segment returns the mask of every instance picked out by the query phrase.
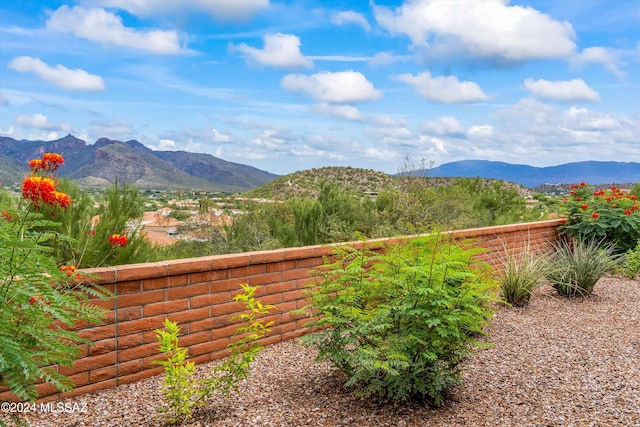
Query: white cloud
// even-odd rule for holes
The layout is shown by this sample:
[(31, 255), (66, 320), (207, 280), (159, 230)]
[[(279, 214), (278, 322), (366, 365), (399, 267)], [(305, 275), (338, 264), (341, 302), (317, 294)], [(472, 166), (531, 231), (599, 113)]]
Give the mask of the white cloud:
[(4, 129), (0, 127), (0, 135), (3, 135), (11, 137), (11, 136), (15, 134), (15, 130), (13, 126), (11, 126), (6, 130), (4, 130)]
[(365, 157), (386, 161), (398, 157), (399, 155), (397, 152), (387, 149), (367, 148), (364, 153)]
[(300, 74), (290, 74), (285, 76), (281, 81), (281, 87), (288, 91), (307, 94), (317, 101), (333, 103), (348, 103), (368, 101), (379, 99), (382, 95), (382, 91), (375, 89), (372, 83), (368, 81), (362, 73), (350, 70), (341, 72), (321, 72), (309, 76)]
[(395, 55), (391, 53), (387, 52), (379, 52), (374, 55), (374, 57), (369, 60), (369, 64), (375, 66), (380, 66), (387, 65), (391, 64), (395, 62), (411, 60), (411, 56), (401, 55)]
[(101, 8), (86, 9), (78, 6), (71, 8), (65, 5), (52, 13), (46, 24), (48, 30), (72, 34), (77, 37), (81, 38), (107, 46), (114, 46), (130, 48), (156, 54), (176, 54), (182, 52), (176, 31), (151, 30), (143, 31), (125, 27), (120, 17)]
[(403, 74), (392, 77), (409, 85), (419, 94), (424, 98), (434, 102), (450, 104), (482, 101), (490, 99), (476, 83), (467, 81), (460, 82), (455, 76), (439, 77), (432, 77), (430, 73), (428, 71), (415, 75)]
[(12, 60), (8, 67), (19, 72), (31, 72), (47, 82), (63, 89), (70, 90), (97, 91), (106, 89), (103, 79), (100, 76), (94, 75), (80, 69), (71, 70), (59, 64), (54, 67), (51, 67), (39, 59), (26, 56), (21, 56)]
[(588, 86), (582, 79), (575, 79), (568, 81), (550, 81), (542, 79), (536, 80), (529, 78), (524, 81), (525, 88), (533, 95), (539, 98), (563, 102), (596, 101), (600, 100), (599, 94)]
[(489, 125), (473, 125), (468, 129), (467, 134), (471, 137), (486, 137), (491, 136), (494, 132), (494, 130), (493, 126)]
[(9, 102), (6, 96), (1, 92), (0, 93), (0, 106), (5, 106), (9, 104)]
[(163, 151), (175, 151), (177, 150), (176, 141), (168, 139), (162, 139), (161, 138), (159, 146), (158, 144), (158, 150)]
[(576, 46), (574, 42), (575, 34), (569, 22), (560, 22), (530, 7), (510, 6), (508, 1), (496, 0), (473, 1), (463, 0), (418, 0), (408, 2), (394, 10), (373, 6), (377, 21), (392, 34), (403, 34), (410, 38), (414, 46), (425, 49), (432, 55), (447, 56), (464, 52), (476, 58), (510, 62), (544, 58), (563, 58), (572, 54)]
[(58, 124), (50, 122), (47, 116), (40, 114), (35, 114), (31, 116), (25, 115), (18, 115), (14, 121), (14, 124), (19, 125), (25, 128), (34, 129), (44, 130), (49, 131), (57, 131), (71, 132), (71, 126), (67, 124), (63, 123)]
[(619, 52), (613, 49), (601, 47), (590, 47), (582, 50), (582, 52), (577, 53), (570, 58), (569, 62), (574, 69), (580, 70), (586, 66), (592, 64), (599, 64), (604, 65), (605, 69), (620, 79), (624, 79), (627, 74), (620, 69), (626, 64), (620, 59)]
[(231, 136), (227, 134), (225, 134), (221, 132), (215, 128), (211, 128), (213, 134), (212, 139), (213, 142), (223, 143), (224, 142), (230, 142), (231, 140)]
[(465, 137), (465, 129), (458, 120), (458, 119), (452, 116), (441, 116), (424, 124), (423, 129), (428, 133), (442, 136), (461, 137)]
[(310, 109), (315, 113), (327, 116), (349, 120), (354, 121), (364, 121), (367, 117), (362, 113), (355, 107), (348, 105), (341, 104), (339, 105), (324, 103), (316, 104)]
[(331, 20), (334, 24), (338, 25), (342, 25), (352, 23), (360, 26), (366, 30), (367, 32), (370, 31), (370, 25), (366, 19), (363, 15), (354, 11), (344, 11), (334, 14)]
[(178, 1), (174, 0), (91, 0), (86, 3), (107, 7), (113, 7), (128, 11), (129, 13), (140, 16), (163, 15), (173, 14), (182, 10), (201, 11), (207, 13), (213, 18), (217, 20), (240, 20), (249, 18), (258, 12), (269, 7), (269, 0), (182, 0)]
[(620, 127), (620, 122), (607, 114), (591, 111), (585, 108), (570, 107), (563, 115), (564, 122), (563, 124), (577, 130), (594, 131), (615, 129)]
[(249, 46), (244, 43), (233, 47), (233, 49), (243, 53), (252, 60), (260, 64), (264, 65), (287, 68), (309, 68), (313, 67), (313, 62), (301, 54), (300, 47), (301, 45), (300, 38), (294, 35), (277, 33), (278, 34), (268, 34), (264, 36), (264, 48), (260, 49)]

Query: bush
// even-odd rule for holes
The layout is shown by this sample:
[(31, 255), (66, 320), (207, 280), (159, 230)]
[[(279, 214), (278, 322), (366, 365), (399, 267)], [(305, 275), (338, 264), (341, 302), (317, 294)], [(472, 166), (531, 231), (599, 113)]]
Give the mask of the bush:
[(619, 257), (613, 255), (614, 249), (613, 244), (600, 240), (563, 239), (554, 244), (554, 250), (549, 259), (549, 265), (546, 277), (561, 296), (572, 297), (583, 297), (591, 294), (597, 281), (614, 268)]
[(625, 253), (624, 260), (622, 267), (624, 274), (631, 278), (635, 278), (640, 272), (640, 240), (637, 246), (633, 249), (630, 250)]
[(571, 195), (565, 199), (567, 212), (567, 217), (559, 228), (562, 234), (582, 240), (604, 240), (613, 244), (615, 253), (623, 253), (635, 247), (640, 237), (640, 209), (636, 195), (622, 192), (618, 187), (612, 187), (607, 190), (594, 191), (590, 186), (583, 182), (578, 185), (571, 185)]
[(21, 400), (37, 400), (38, 394), (35, 384), (48, 382), (62, 391), (73, 389), (73, 381), (58, 372), (55, 365), (70, 366), (82, 352), (79, 344), (90, 344), (89, 340), (81, 337), (76, 331), (65, 330), (79, 321), (100, 322), (104, 317), (106, 310), (89, 303), (89, 298), (106, 298), (110, 295), (105, 289), (92, 284), (83, 276), (76, 271), (76, 265), (57, 265), (51, 242), (69, 240), (66, 236), (50, 230), (58, 228), (50, 213), (44, 216), (42, 212), (52, 212), (67, 209), (73, 201), (68, 195), (60, 191), (52, 174), (63, 161), (62, 156), (52, 153), (45, 153), (42, 158), (29, 162), (32, 172), (23, 182), (22, 197), (17, 207), (11, 205), (6, 198), (0, 200), (2, 211), (0, 219), (0, 386), (6, 387)]
[(499, 279), (500, 285), (500, 295), (504, 302), (514, 306), (523, 306), (529, 303), (530, 298), (534, 290), (540, 286), (546, 274), (546, 268), (547, 262), (545, 256), (538, 256), (527, 246), (524, 250), (517, 252), (509, 250), (505, 247), (505, 255), (502, 260), (501, 265), (501, 275)]
[(472, 354), (475, 346), (485, 345), (477, 340), (491, 314), (489, 303), (495, 300), (490, 291), (495, 283), (490, 280), (490, 267), (473, 259), (481, 250), (463, 249), (445, 235), (436, 235), (413, 240), (390, 248), (387, 254), (380, 255), (365, 248), (342, 247), (334, 250), (335, 262), (327, 262), (317, 272), (320, 283), (310, 286), (308, 293), (312, 303), (298, 312), (319, 316), (305, 325), (320, 330), (303, 337), (303, 341), (318, 348), (318, 360), (328, 360), (347, 377), (345, 384), (362, 397), (376, 396), (384, 399), (403, 400), (418, 397), (438, 406), (443, 403), (447, 389), (460, 382), (460, 364)]
[(235, 331), (234, 336), (241, 336), (240, 339), (233, 340), (229, 346), (231, 354), (222, 364), (214, 367), (211, 376), (194, 380), (195, 365), (192, 361), (187, 362), (187, 350), (178, 346), (179, 329), (177, 323), (165, 320), (165, 330), (156, 330), (156, 335), (160, 343), (160, 350), (167, 355), (167, 359), (151, 362), (164, 366), (165, 374), (162, 392), (169, 407), (160, 410), (164, 415), (166, 421), (171, 424), (181, 423), (191, 418), (194, 410), (200, 407), (217, 391), (227, 398), (231, 392), (237, 392), (239, 382), (247, 377), (250, 371), (250, 365), (262, 347), (257, 341), (265, 336), (273, 322), (266, 322), (256, 317), (266, 315), (274, 306), (261, 304), (254, 296), (257, 288), (242, 284), (243, 292), (234, 297), (235, 301), (243, 301), (248, 312), (236, 316), (231, 320), (238, 320), (244, 323)]

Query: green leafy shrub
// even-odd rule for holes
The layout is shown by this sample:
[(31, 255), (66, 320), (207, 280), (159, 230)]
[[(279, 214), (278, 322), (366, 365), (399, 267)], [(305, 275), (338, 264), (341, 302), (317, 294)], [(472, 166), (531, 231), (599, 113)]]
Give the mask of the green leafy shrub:
[(200, 379), (193, 378), (195, 371), (195, 364), (187, 360), (187, 349), (181, 348), (178, 343), (179, 329), (177, 324), (166, 319), (164, 323), (165, 330), (155, 330), (160, 346), (160, 350), (167, 355), (167, 359), (152, 362), (164, 366), (165, 377), (163, 383), (162, 392), (168, 407), (160, 409), (167, 422), (173, 424), (184, 422), (192, 417), (194, 410), (201, 407), (216, 391), (227, 397), (233, 392), (237, 392), (239, 383), (248, 376), (251, 364), (262, 347), (257, 341), (265, 336), (273, 322), (266, 322), (256, 318), (267, 314), (274, 306), (261, 304), (254, 296), (257, 288), (242, 284), (243, 292), (235, 296), (234, 300), (244, 302), (248, 311), (233, 318), (242, 322), (233, 335), (240, 338), (232, 341), (229, 346), (231, 354), (222, 364), (214, 367), (211, 376)]
[(36, 383), (50, 383), (63, 392), (73, 388), (73, 382), (55, 369), (55, 365), (71, 366), (81, 352), (77, 344), (90, 344), (89, 340), (80, 337), (78, 333), (67, 329), (79, 321), (100, 322), (107, 311), (89, 302), (89, 298), (109, 298), (109, 292), (89, 282), (87, 278), (75, 271), (76, 265), (57, 265), (50, 242), (67, 240), (65, 236), (51, 230), (57, 228), (50, 213), (45, 216), (42, 212), (54, 212), (68, 208), (73, 201), (68, 195), (58, 190), (52, 174), (63, 161), (62, 156), (52, 153), (45, 153), (42, 159), (30, 161), (32, 172), (23, 182), (21, 199), (17, 207), (10, 204), (3, 205), (0, 220), (0, 385), (5, 386), (19, 398), (32, 401), (38, 398)]
[(571, 185), (571, 195), (565, 199), (566, 207), (566, 217), (559, 229), (562, 234), (582, 240), (605, 240), (613, 244), (615, 252), (622, 253), (634, 248), (640, 238), (640, 209), (636, 195), (622, 192), (618, 187), (612, 187), (607, 190), (596, 190), (582, 181), (579, 185)]
[(627, 276), (631, 278), (635, 278), (640, 272), (640, 240), (637, 246), (633, 249), (631, 249), (625, 253), (624, 257), (624, 261), (622, 265), (622, 270)]
[(460, 364), (473, 353), (474, 347), (484, 345), (477, 339), (491, 315), (490, 302), (495, 300), (491, 291), (495, 284), (490, 278), (490, 266), (473, 258), (482, 250), (461, 248), (445, 235), (433, 235), (394, 246), (383, 256), (364, 248), (341, 247), (334, 251), (335, 262), (326, 262), (318, 271), (319, 282), (307, 290), (312, 303), (298, 312), (317, 317), (305, 325), (317, 331), (302, 338), (304, 342), (318, 348), (318, 360), (329, 360), (346, 378), (345, 384), (362, 397), (376, 396), (384, 399), (403, 400), (419, 397), (435, 405), (442, 405), (447, 389), (460, 382)]
[(527, 245), (523, 250), (516, 251), (505, 248), (505, 254), (501, 261), (499, 283), (500, 281), (500, 295), (504, 302), (514, 306), (523, 306), (528, 304), (533, 291), (539, 287), (546, 275), (546, 270), (547, 262), (545, 256), (538, 255), (531, 251), (530, 247)]
[(591, 294), (598, 280), (614, 268), (619, 257), (614, 255), (614, 248), (612, 244), (602, 240), (596, 240), (562, 239), (554, 244), (554, 251), (550, 254), (548, 268), (546, 276), (550, 283), (557, 291), (559, 295), (569, 297), (583, 297)]

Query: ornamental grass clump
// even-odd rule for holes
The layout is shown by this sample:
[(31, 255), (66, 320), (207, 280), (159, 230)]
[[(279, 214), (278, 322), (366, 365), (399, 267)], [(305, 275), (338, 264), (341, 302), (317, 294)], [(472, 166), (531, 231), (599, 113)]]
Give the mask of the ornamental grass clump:
[(342, 247), (334, 251), (334, 261), (328, 261), (317, 271), (318, 283), (309, 286), (310, 304), (297, 312), (315, 317), (305, 325), (314, 331), (302, 338), (303, 342), (318, 348), (318, 360), (328, 360), (345, 378), (345, 385), (362, 397), (376, 397), (385, 400), (419, 399), (439, 407), (444, 402), (447, 390), (460, 383), (461, 363), (474, 353), (474, 348), (487, 345), (478, 339), (492, 314), (490, 303), (495, 300), (490, 266), (474, 259), (481, 249), (468, 249), (458, 246), (448, 235), (431, 235), (395, 245), (382, 255), (364, 248)]
[(562, 220), (563, 224), (559, 228), (561, 234), (583, 240), (604, 240), (611, 243), (616, 253), (623, 253), (635, 247), (640, 237), (640, 207), (636, 195), (614, 186), (608, 189), (596, 190), (584, 182), (572, 186), (570, 194), (565, 200), (566, 210), (566, 218)]
[(550, 255), (546, 278), (561, 296), (570, 297), (584, 297), (590, 295), (599, 279), (614, 269), (620, 257), (614, 254), (614, 245), (602, 240), (562, 239), (553, 245), (553, 251)]
[(529, 244), (521, 250), (510, 250), (505, 247), (505, 254), (501, 261), (499, 281), (500, 285), (500, 296), (505, 303), (514, 306), (523, 306), (528, 304), (532, 294), (541, 284), (546, 275), (547, 264), (546, 255), (539, 255), (531, 251)]

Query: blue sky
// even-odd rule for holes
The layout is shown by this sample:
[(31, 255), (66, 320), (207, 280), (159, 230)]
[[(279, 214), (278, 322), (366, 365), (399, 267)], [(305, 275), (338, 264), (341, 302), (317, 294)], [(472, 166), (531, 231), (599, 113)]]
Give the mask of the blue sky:
[(279, 174), (315, 167), (338, 165), (396, 172), (408, 155), (416, 165), (423, 159), (436, 165), (456, 160), (481, 159), (542, 166), (587, 160), (640, 161), (640, 2), (636, 0), (405, 0), (350, 1), (272, 0), (14, 0), (0, 3), (0, 134), (18, 139), (55, 139), (70, 133), (91, 143), (101, 137), (123, 140), (135, 139), (153, 149), (203, 152)]

